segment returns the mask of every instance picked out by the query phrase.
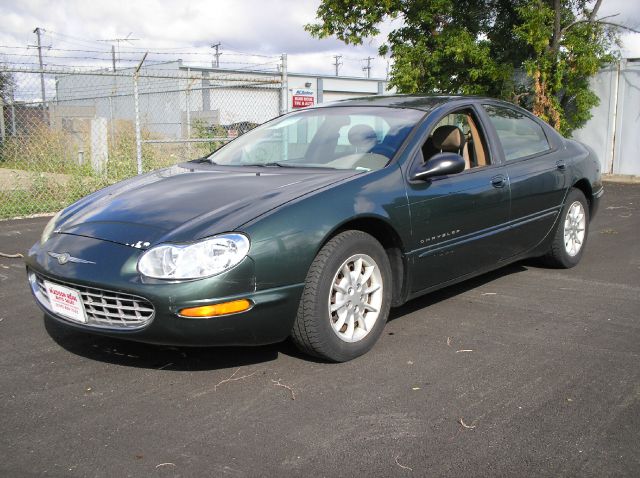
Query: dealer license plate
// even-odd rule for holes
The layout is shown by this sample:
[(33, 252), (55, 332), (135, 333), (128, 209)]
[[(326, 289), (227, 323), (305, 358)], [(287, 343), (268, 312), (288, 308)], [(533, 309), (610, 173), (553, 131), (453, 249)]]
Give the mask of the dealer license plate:
[(79, 293), (77, 290), (49, 282), (44, 281), (51, 308), (53, 312), (64, 317), (79, 323), (87, 323), (86, 313)]

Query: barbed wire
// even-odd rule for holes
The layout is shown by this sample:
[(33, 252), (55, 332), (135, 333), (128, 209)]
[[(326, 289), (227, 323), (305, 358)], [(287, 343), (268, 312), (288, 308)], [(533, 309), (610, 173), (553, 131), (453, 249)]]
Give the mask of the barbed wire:
[[(281, 76), (281, 63), (277, 61), (257, 64), (248, 62), (227, 63), (224, 67), (214, 68), (208, 65), (183, 63), (178, 67), (179, 71), (168, 75), (167, 69), (156, 69), (152, 67), (167, 65), (166, 61), (147, 60), (140, 71), (140, 77), (166, 77), (184, 79), (202, 79), (202, 76), (195, 76), (203, 72), (207, 72), (211, 75), (210, 80), (232, 77), (240, 73), (250, 75), (255, 75)], [(131, 78), (134, 69), (138, 62), (130, 62), (119, 66), (114, 73), (110, 62), (100, 62), (94, 59), (92, 63), (72, 63), (44, 62), (44, 68), (42, 72), (46, 75), (93, 74)], [(39, 73), (40, 69), (37, 61), (4, 62), (0, 61), (0, 71), (10, 72), (18, 74), (26, 74)], [(186, 70), (191, 70), (190, 75)]]
[[(177, 53), (189, 56), (199, 56), (212, 57), (212, 53), (197, 51), (174, 52), (164, 51), (158, 51), (151, 49), (147, 50), (140, 50), (122, 51), (119, 53), (130, 55), (137, 54), (142, 55), (147, 52), (149, 55), (168, 56), (176, 56)], [(111, 50), (106, 50), (69, 48), (65, 48), (43, 47), (46, 53), (57, 52), (65, 52), (94, 54), (95, 53), (108, 55), (110, 59), (112, 54)], [(244, 52), (238, 52), (226, 50), (223, 52), (226, 57), (245, 57), (268, 58), (279, 58), (281, 55), (267, 55)], [(9, 45), (0, 45), (0, 49), (21, 49), (33, 51), (36, 54), (37, 47), (28, 46), (24, 47)], [(2, 52), (3, 55), (11, 56), (20, 54)]]

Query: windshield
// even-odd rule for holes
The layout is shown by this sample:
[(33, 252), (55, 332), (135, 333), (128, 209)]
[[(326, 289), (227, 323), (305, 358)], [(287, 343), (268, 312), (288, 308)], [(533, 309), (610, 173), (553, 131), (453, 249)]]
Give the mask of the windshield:
[(304, 110), (277, 118), (241, 136), (208, 157), (218, 165), (236, 165), (333, 168), (338, 169), (355, 169), (367, 171), (383, 168), (395, 154), (411, 130), (426, 113), (416, 110), (379, 107), (332, 107)]

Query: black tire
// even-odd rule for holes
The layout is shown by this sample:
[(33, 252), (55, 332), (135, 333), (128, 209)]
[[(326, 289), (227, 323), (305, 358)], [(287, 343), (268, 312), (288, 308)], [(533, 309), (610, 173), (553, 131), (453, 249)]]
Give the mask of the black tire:
[[(335, 362), (344, 362), (359, 356), (371, 349), (383, 331), (389, 312), (391, 300), (391, 270), (388, 256), (379, 242), (369, 234), (359, 231), (351, 230), (340, 233), (327, 242), (317, 255), (308, 272), (304, 289), (292, 332), (292, 339), (299, 349), (308, 354)], [(346, 261), (360, 256), (373, 260), (379, 271), (376, 275), (377, 281), (381, 283), (380, 293), (375, 298), (380, 304), (379, 311), (374, 323), (364, 332), (365, 328), (360, 328), (358, 332), (367, 334), (353, 343), (345, 341), (343, 331), (333, 329), (338, 327), (337, 312), (331, 312), (330, 308), (334, 297), (334, 279), (346, 280), (342, 268)], [(346, 295), (349, 309), (354, 318), (352, 322), (359, 325), (359, 320), (356, 315), (357, 307), (352, 311), (351, 299)], [(372, 286), (373, 274), (362, 286), (362, 297), (365, 297), (365, 287)], [(370, 300), (372, 294), (367, 296), (366, 302)], [(352, 331), (361, 325), (351, 327)]]
[[(588, 236), (590, 219), (588, 203), (582, 191), (573, 187), (569, 192), (557, 223), (553, 238), (549, 249), (547, 253), (543, 258), (546, 265), (556, 268), (571, 268), (575, 266), (579, 263), (584, 252)], [(565, 242), (565, 232), (569, 220), (568, 216), (571, 209), (577, 202), (581, 205), (584, 216), (584, 236), (576, 253), (572, 254), (567, 250), (569, 246)]]

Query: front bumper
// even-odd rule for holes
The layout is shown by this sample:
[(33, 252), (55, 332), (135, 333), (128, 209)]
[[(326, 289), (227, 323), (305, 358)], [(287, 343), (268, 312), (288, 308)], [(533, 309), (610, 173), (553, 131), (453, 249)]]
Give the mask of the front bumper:
[[(248, 257), (233, 269), (217, 276), (199, 280), (174, 283), (140, 277), (135, 267), (142, 250), (110, 242), (79, 236), (59, 234), (50, 238), (42, 248), (38, 243), (29, 252), (26, 259), (27, 269), (31, 279), (36, 274), (42, 278), (68, 286), (88, 290), (94, 289), (146, 299), (153, 307), (154, 311), (150, 320), (135, 328), (93, 324), (86, 325), (69, 320), (52, 312), (31, 282), (36, 301), (48, 316), (61, 324), (91, 333), (156, 344), (200, 346), (225, 345), (256, 345), (280, 342), (290, 334), (304, 284), (297, 284), (260, 290), (256, 287), (253, 261)], [(252, 309), (240, 313), (204, 319), (179, 317), (178, 311), (185, 308), (224, 302), (242, 298), (247, 299), (253, 303)], [(48, 251), (67, 252), (72, 256), (96, 263), (68, 263), (61, 265)]]

